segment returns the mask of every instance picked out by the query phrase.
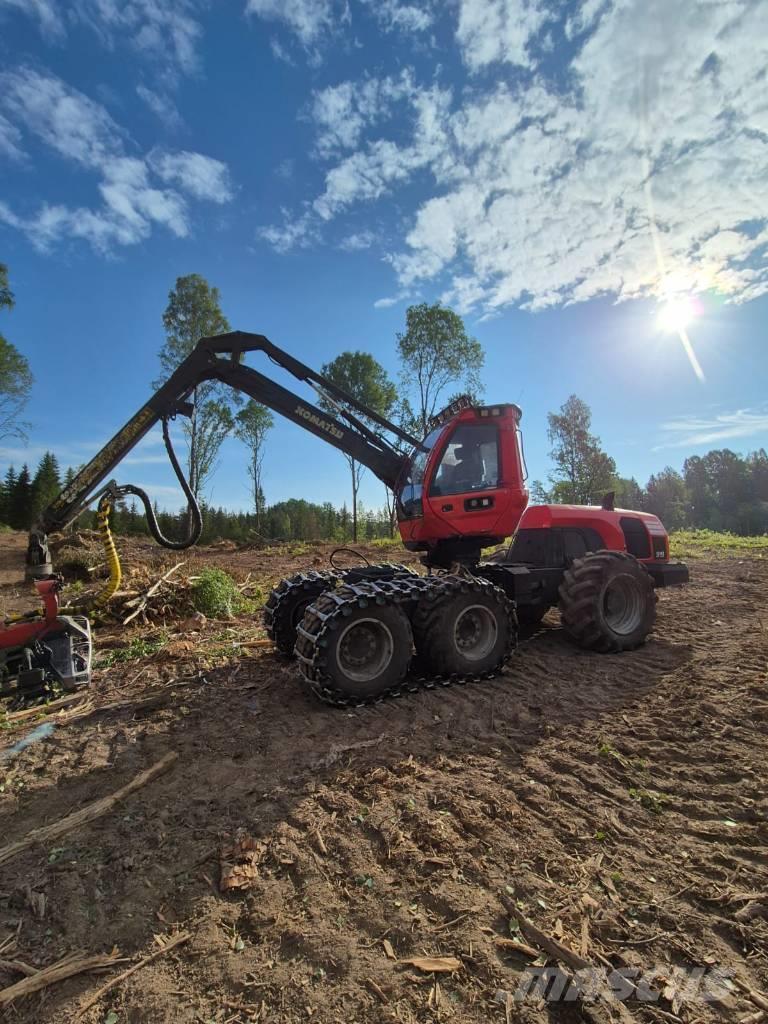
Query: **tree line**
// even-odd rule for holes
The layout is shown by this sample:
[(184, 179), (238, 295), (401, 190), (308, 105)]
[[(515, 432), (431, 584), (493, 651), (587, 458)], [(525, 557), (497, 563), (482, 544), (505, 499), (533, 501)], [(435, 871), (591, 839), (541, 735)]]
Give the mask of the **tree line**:
[[(355, 539), (388, 536), (392, 531), (392, 495), (385, 509), (364, 509), (358, 499), (363, 467), (347, 455), (351, 482), (351, 505), (318, 504), (296, 499), (268, 504), (262, 463), (274, 419), (268, 408), (214, 381), (205, 381), (192, 392), (192, 416), (182, 418), (188, 480), (195, 497), (207, 513), (204, 540), (227, 538), (242, 540), (256, 533), (267, 539)], [(615, 461), (591, 431), (591, 412), (586, 403), (574, 395), (547, 418), (553, 468), (548, 487), (536, 480), (531, 487), (532, 501), (583, 504), (598, 504), (605, 493), (613, 490), (617, 506), (653, 512), (671, 529), (689, 526), (751, 534), (768, 532), (768, 456), (763, 448), (744, 457), (725, 448), (685, 459), (681, 473), (668, 466), (650, 477), (645, 486), (619, 475)], [(438, 303), (409, 306), (404, 331), (395, 337), (399, 368), (399, 388), (371, 353), (346, 350), (320, 369), (323, 375), (369, 409), (420, 439), (427, 434), (431, 417), (461, 390), (479, 400), (484, 352), (479, 342), (468, 334), (460, 315)], [(191, 352), (200, 338), (230, 331), (218, 290), (197, 273), (177, 278), (162, 318), (166, 339), (159, 353), (160, 377), (152, 384), (159, 387)], [(75, 473), (70, 467), (62, 480), (55, 454), (47, 451), (33, 474), (27, 464), (17, 473), (11, 466), (0, 486), (0, 524), (25, 530)], [(235, 513), (206, 505), (206, 490), (216, 469), (223, 440), (232, 433), (246, 446), (251, 493), (251, 512)], [(32, 376), (27, 359), (0, 334), (0, 437), (26, 437), (21, 414), (31, 392)], [(116, 508), (113, 520), (117, 532), (146, 532), (144, 517), (133, 505)], [(14, 307), (6, 265), (0, 264), (0, 310)], [(175, 521), (185, 522), (187, 514), (159, 512), (161, 527), (172, 534)], [(333, 416), (339, 410), (323, 395), (319, 404)], [(373, 430), (376, 422), (355, 412)]]
[(619, 475), (614, 459), (603, 450), (600, 439), (591, 432), (591, 412), (588, 405), (573, 394), (558, 411), (548, 415), (548, 435), (552, 447), (549, 454), (554, 466), (548, 489), (539, 481), (534, 481), (531, 490), (532, 501), (595, 505), (609, 492), (614, 492), (616, 507), (656, 513), (669, 531), (686, 527), (732, 532), (743, 536), (768, 533), (768, 455), (764, 449), (742, 456), (728, 449), (713, 450), (704, 455), (685, 458), (681, 473), (669, 466), (651, 476), (643, 488), (634, 477), (626, 478)]
[[(558, 413), (549, 414), (554, 468), (549, 490), (536, 480), (531, 487), (532, 501), (583, 504), (597, 504), (608, 491), (614, 491), (616, 506), (655, 513), (669, 530), (687, 527), (754, 535), (768, 532), (768, 455), (764, 449), (742, 456), (728, 449), (712, 450), (705, 455), (686, 458), (681, 473), (669, 466), (651, 476), (645, 485), (617, 474), (614, 460), (601, 449), (599, 439), (589, 432), (589, 408), (573, 395)], [(345, 504), (317, 503), (291, 498), (250, 512), (234, 512), (201, 502), (204, 524), (202, 543), (228, 538), (240, 542), (263, 538), (269, 540), (329, 540), (343, 542), (354, 540), (352, 511)], [(33, 476), (25, 464), (18, 475), (12, 466), (0, 484), (0, 524), (25, 531), (74, 474), (72, 467), (61, 477), (56, 456), (48, 451), (41, 459)], [(372, 540), (392, 536), (390, 508), (366, 508), (358, 502), (358, 539)], [(135, 503), (120, 502), (114, 510), (110, 521), (116, 534), (147, 535), (146, 519)], [(186, 513), (155, 509), (162, 532), (168, 536), (182, 536), (186, 531)], [(580, 423), (587, 422), (587, 430), (577, 434), (572, 416), (574, 403), (579, 403)], [(82, 526), (95, 527), (95, 514), (89, 511), (81, 520)]]

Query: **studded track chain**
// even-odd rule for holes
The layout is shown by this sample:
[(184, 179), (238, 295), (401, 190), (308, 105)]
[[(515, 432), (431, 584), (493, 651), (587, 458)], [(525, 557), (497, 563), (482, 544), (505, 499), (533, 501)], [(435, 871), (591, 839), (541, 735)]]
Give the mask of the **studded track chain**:
[[(424, 689), (462, 685), (498, 675), (513, 653), (516, 640), (516, 621), (511, 604), (504, 594), (489, 581), (477, 577), (451, 576), (422, 577), (412, 574), (387, 581), (347, 584), (326, 592), (307, 608), (303, 621), (298, 627), (295, 651), (303, 678), (315, 696), (325, 703), (339, 707), (362, 707), (376, 704)], [(424, 601), (447, 603), (457, 594), (471, 591), (478, 592), (492, 589), (504, 603), (515, 628), (511, 631), (509, 643), (501, 661), (493, 670), (480, 674), (429, 675), (420, 670), (418, 656), (411, 664), (411, 668), (402, 682), (372, 697), (362, 698), (351, 696), (335, 688), (325, 669), (325, 651), (329, 634), (354, 607), (365, 607), (372, 604), (401, 606), (410, 619), (416, 603)]]
[(280, 606), (289, 594), (293, 594), (300, 590), (312, 591), (322, 587), (327, 590), (331, 590), (339, 585), (349, 576), (358, 576), (365, 572), (396, 578), (402, 575), (414, 575), (411, 569), (401, 564), (391, 563), (382, 563), (376, 565), (335, 570), (307, 570), (281, 580), (273, 589), (268, 598), (263, 611), (263, 621), (268, 636), (273, 642), (277, 642), (276, 630)]

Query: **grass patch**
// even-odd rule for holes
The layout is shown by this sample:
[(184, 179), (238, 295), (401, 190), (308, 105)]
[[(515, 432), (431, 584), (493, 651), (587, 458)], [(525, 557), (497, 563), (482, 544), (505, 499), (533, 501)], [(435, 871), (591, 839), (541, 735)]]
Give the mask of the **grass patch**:
[(700, 530), (679, 530), (670, 534), (670, 550), (672, 558), (694, 558), (708, 555), (768, 557), (768, 535), (756, 536), (741, 536), (726, 532), (718, 532), (706, 529)]
[(168, 634), (162, 633), (149, 638), (135, 637), (131, 639), (126, 647), (102, 652), (99, 659), (98, 668), (109, 668), (115, 665), (133, 661), (158, 653), (168, 642)]

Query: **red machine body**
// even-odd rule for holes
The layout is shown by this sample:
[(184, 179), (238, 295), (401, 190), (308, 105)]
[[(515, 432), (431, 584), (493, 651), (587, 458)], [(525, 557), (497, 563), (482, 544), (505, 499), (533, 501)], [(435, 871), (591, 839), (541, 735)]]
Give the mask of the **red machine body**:
[(668, 561), (669, 557), (669, 544), (668, 535), (661, 521), (653, 514), (621, 509), (607, 509), (595, 506), (559, 505), (538, 505), (528, 507), (521, 516), (518, 526), (518, 530), (575, 529), (591, 529), (600, 535), (602, 546), (615, 551), (629, 550), (640, 562)]
[(62, 576), (53, 576), (35, 581), (35, 586), (42, 602), (42, 611), (35, 611), (0, 624), (0, 692), (10, 689), (14, 683), (21, 690), (32, 696), (50, 696), (52, 685), (59, 684), (64, 690), (72, 690), (90, 683), (92, 648), (90, 626), (87, 618), (81, 615), (60, 615), (59, 596), (63, 583)]
[(451, 405), (412, 456), (409, 467), (398, 489), (398, 514), (401, 537), (407, 549), (431, 551), (438, 543), (453, 542), (457, 550), (464, 546), (487, 547), (514, 533), (528, 502), (519, 426), (521, 411), (515, 404), (457, 408)]

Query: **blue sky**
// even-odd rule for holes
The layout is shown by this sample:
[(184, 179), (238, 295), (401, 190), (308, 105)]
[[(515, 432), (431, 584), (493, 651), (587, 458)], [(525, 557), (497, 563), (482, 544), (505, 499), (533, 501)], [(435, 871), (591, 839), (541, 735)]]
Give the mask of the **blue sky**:
[[(260, 332), (316, 367), (346, 348), (368, 349), (396, 376), (395, 338), (411, 302), (441, 300), (458, 309), (486, 351), (486, 399), (520, 403), (531, 477), (547, 478), (546, 414), (575, 391), (593, 408), (594, 427), (623, 473), (645, 481), (651, 472), (717, 446), (745, 452), (768, 444), (766, 324), (768, 309), (768, 4), (654, 0), (458, 0), (448, 3), (390, 0), (0, 0), (0, 261), (8, 263), (18, 306), (0, 328), (29, 358), (36, 376), (29, 445), (0, 447), (0, 470), (54, 448), (64, 464), (84, 462), (147, 398), (163, 339), (161, 315), (176, 276), (197, 271), (218, 286), (232, 327)], [(267, 500), (295, 497), (341, 502), (349, 492), (343, 457), (291, 424), (276, 423), (265, 462)], [(150, 437), (124, 464), (117, 477), (147, 486), (163, 505), (178, 503), (157, 435)], [(210, 490), (214, 503), (245, 508), (249, 502), (243, 450), (228, 440)], [(659, 310), (671, 305), (694, 313), (686, 331), (705, 376), (697, 377), (676, 331), (659, 327)], [(381, 487), (368, 474), (362, 492), (367, 504), (381, 504)]]

